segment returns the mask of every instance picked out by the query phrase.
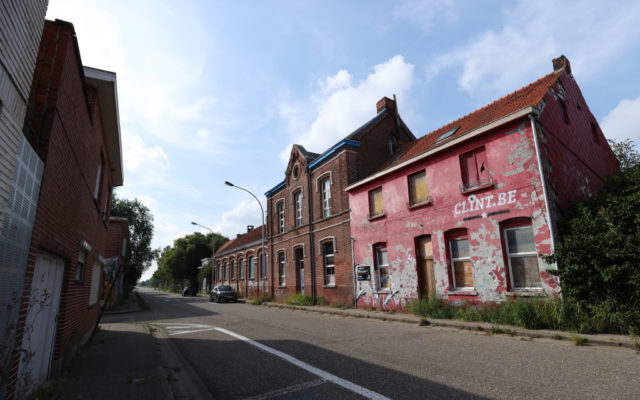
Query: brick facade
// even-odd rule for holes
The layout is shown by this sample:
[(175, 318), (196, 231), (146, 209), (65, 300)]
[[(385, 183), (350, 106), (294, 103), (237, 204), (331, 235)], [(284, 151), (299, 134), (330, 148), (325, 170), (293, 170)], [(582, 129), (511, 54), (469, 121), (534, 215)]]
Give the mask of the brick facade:
[[(44, 162), (44, 169), (27, 268), (20, 320), (22, 330), (27, 316), (34, 268), (41, 257), (51, 257), (64, 265), (58, 309), (50, 311), (58, 313), (52, 358), (49, 374), (55, 376), (63, 365), (88, 338), (96, 325), (100, 309), (99, 294), (107, 249), (107, 235), (112, 187), (122, 185), (122, 167), (120, 163), (120, 140), (116, 109), (109, 108), (116, 103), (115, 74), (83, 67), (81, 61), (73, 25), (63, 21), (46, 21), (35, 70), (25, 125), (30, 128), (24, 132), (31, 145)], [(13, 371), (17, 375), (17, 362)]]
[[(328, 303), (339, 302), (350, 303), (353, 296), (354, 279), (351, 246), (349, 206), (348, 197), (344, 189), (350, 184), (372, 172), (393, 152), (415, 139), (413, 135), (397, 115), (394, 101), (384, 97), (377, 105), (378, 115), (322, 154), (310, 153), (297, 144), (293, 146), (283, 181), (267, 193), (267, 224), (269, 240), (268, 260), (269, 288), (271, 294), (280, 302), (296, 292), (324, 298)], [(323, 208), (328, 209), (326, 199), (323, 207), (323, 191), (330, 193), (330, 209), (327, 214), (323, 214)], [(298, 217), (296, 200), (300, 197), (301, 218)], [(282, 226), (279, 214), (284, 211), (284, 222)]]
[[(351, 211), (351, 234), (355, 241), (355, 262), (363, 267), (363, 279), (358, 282), (358, 291), (363, 294), (359, 304), (379, 308), (403, 308), (409, 302), (425, 296), (436, 296), (452, 302), (493, 302), (521, 296), (552, 296), (560, 293), (557, 278), (547, 271), (556, 267), (546, 263), (541, 256), (552, 252), (559, 210), (574, 200), (582, 200), (596, 193), (607, 175), (613, 175), (618, 169), (618, 164), (573, 78), (568, 60), (561, 58), (554, 60), (554, 72), (527, 86), (423, 137), (409, 146), (401, 158), (388, 160), (377, 172), (348, 188)], [(419, 175), (429, 195), (419, 203), (412, 204), (411, 178)], [(384, 211), (376, 219), (369, 216), (371, 192), (381, 189)], [(468, 180), (473, 173), (478, 177), (474, 180)]]

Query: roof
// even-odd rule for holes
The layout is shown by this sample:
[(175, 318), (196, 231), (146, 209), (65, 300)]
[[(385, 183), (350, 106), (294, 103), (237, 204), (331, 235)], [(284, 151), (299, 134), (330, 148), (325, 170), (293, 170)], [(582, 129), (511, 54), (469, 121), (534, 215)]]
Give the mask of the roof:
[[(260, 242), (262, 238), (262, 226), (258, 226), (247, 233), (241, 234), (236, 238), (226, 242), (215, 252), (216, 257), (221, 256), (246, 247), (256, 242)], [(266, 236), (265, 239), (266, 242)]]
[[(384, 174), (385, 170), (393, 168), (404, 163), (409, 163), (413, 158), (430, 151), (436, 151), (437, 148), (512, 114), (516, 114), (521, 110), (537, 106), (564, 69), (559, 69), (518, 90), (511, 93), (489, 104), (435, 130), (415, 141), (410, 142), (398, 149), (395, 156), (387, 159), (375, 173), (348, 188), (349, 190)], [(448, 134), (455, 128), (454, 132), (442, 140), (438, 141), (444, 134)]]

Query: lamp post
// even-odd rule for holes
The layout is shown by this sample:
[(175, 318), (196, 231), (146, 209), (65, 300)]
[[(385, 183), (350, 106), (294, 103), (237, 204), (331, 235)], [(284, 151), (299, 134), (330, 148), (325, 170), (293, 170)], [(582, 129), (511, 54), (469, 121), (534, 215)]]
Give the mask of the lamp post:
[(214, 262), (215, 252), (215, 234), (211, 228), (202, 225), (192, 221), (191, 224), (194, 225), (199, 226), (208, 230), (212, 233), (212, 271), (211, 288), (213, 289), (214, 276), (215, 266)]
[(261, 211), (262, 228), (261, 247), (262, 252), (261, 257), (262, 259), (261, 266), (264, 270), (265, 276), (261, 276), (262, 281), (263, 285), (263, 296), (265, 293), (265, 288), (266, 268), (266, 262), (264, 241), (265, 239), (265, 233), (264, 210), (262, 205), (259, 199), (250, 191), (246, 189), (239, 186), (235, 185), (228, 181), (225, 181), (225, 185), (239, 189), (246, 192), (252, 196), (258, 203), (260, 207)]

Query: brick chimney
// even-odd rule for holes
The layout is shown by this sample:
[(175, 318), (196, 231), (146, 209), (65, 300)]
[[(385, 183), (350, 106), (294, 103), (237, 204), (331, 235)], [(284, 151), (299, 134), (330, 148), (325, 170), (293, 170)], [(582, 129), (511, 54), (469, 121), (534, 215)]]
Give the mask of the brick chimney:
[(571, 74), (571, 69), (569, 60), (563, 55), (559, 56), (559, 57), (552, 60), (554, 71), (555, 72), (559, 71), (560, 69), (564, 68), (567, 74)]
[(388, 98), (389, 97), (383, 97), (383, 98), (379, 100), (376, 104), (377, 109), (377, 113), (380, 113), (383, 109), (387, 108), (388, 111), (393, 112), (395, 109), (395, 104), (393, 100)]
[(254, 226), (252, 225), (248, 225), (247, 228), (247, 233), (248, 233), (254, 229)]

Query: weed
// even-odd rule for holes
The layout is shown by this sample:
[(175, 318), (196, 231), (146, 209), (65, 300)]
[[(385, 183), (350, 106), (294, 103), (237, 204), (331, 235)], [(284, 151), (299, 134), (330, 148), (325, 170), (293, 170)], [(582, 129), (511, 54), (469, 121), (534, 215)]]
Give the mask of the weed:
[(423, 318), (420, 319), (420, 321), (419, 325), (422, 326), (429, 326), (430, 324), (430, 323), (428, 319), (423, 317)]
[(503, 333), (503, 330), (500, 328), (496, 326), (492, 326), (491, 329), (491, 333), (494, 334), (498, 334)]
[(318, 296), (316, 299), (316, 305), (320, 306), (324, 306), (328, 304), (328, 303), (324, 297), (322, 296)]
[(552, 337), (552, 339), (559, 340), (563, 340), (563, 336), (559, 334), (554, 334)]
[(344, 303), (340, 301), (338, 301), (329, 305), (332, 307), (342, 309), (348, 309), (352, 308), (352, 305), (347, 303)]
[(587, 339), (578, 335), (577, 333), (571, 333), (571, 338), (575, 345), (578, 346), (585, 345), (587, 341)]
[(286, 303), (291, 305), (310, 306), (314, 304), (313, 297), (309, 295), (298, 293), (289, 296), (285, 301)]
[(513, 336), (517, 333), (516, 332), (512, 330), (507, 328), (508, 329), (504, 329), (503, 333), (508, 335)]

